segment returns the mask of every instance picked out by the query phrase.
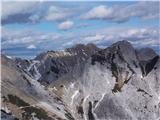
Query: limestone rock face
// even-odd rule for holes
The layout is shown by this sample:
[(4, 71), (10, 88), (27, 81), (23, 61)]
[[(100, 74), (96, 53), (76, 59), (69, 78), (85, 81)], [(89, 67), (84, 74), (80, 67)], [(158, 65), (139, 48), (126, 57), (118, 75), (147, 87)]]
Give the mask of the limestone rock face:
[(17, 64), (19, 64), (22, 68), (23, 69), (33, 76), (33, 78), (38, 80), (39, 81), (43, 84), (49, 84), (53, 81), (57, 80), (60, 77), (64, 75), (73, 70), (74, 67), (78, 64), (83, 64), (89, 57), (100, 49), (98, 48), (93, 44), (88, 44), (86, 45), (80, 44), (77, 45), (71, 48), (67, 48), (66, 50), (62, 51), (50, 51), (43, 53), (39, 54), (35, 59), (29, 61), (27, 60), (16, 59)]
[[(101, 49), (92, 44), (84, 45), (80, 44), (62, 51), (50, 51), (38, 55), (35, 59), (29, 60), (17, 59), (19, 58), (9, 59), (4, 56), (1, 56), (2, 66), (7, 66), (7, 71), (5, 67), (5, 71), (3, 77), (2, 82), (6, 83), (7, 74), (5, 74), (8, 70), (10, 75), (17, 71), (17, 77), (11, 77), (9, 81), (14, 82), (14, 86), (18, 92), (17, 86), (27, 94), (27, 97), (22, 97), (24, 101), (32, 101), (30, 100), (34, 95), (39, 101), (38, 107), (47, 106), (43, 109), (55, 114), (54, 120), (62, 115), (62, 119), (74, 120), (146, 120), (156, 120), (160, 119), (160, 57), (151, 48), (135, 49), (128, 41), (120, 41), (107, 48)], [(6, 92), (6, 88), (2, 91), (5, 97), (12, 92)], [(31, 86), (27, 83), (31, 83)]]

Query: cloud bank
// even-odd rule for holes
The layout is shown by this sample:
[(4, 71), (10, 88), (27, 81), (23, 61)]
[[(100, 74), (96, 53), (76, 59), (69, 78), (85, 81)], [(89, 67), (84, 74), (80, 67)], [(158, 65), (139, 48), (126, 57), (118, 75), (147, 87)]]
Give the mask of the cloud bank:
[(83, 19), (97, 19), (106, 20), (114, 22), (119, 22), (119, 23), (127, 21), (131, 18), (133, 17), (137, 17), (144, 20), (147, 19), (153, 19), (157, 18), (158, 19), (160, 15), (159, 10), (159, 2), (140, 2), (135, 4), (122, 6), (123, 5), (117, 5), (110, 7), (105, 6), (103, 5), (97, 6), (93, 8), (89, 11), (80, 17)]
[[(90, 20), (94, 19), (99, 20), (105, 20), (113, 22), (122, 23), (127, 21), (134, 17), (135, 17), (139, 18), (143, 20), (158, 19), (160, 15), (159, 8), (159, 3), (158, 1), (138, 2), (132, 4), (122, 5), (124, 4), (119, 4), (111, 6), (103, 5), (94, 6), (88, 11), (84, 9), (79, 9), (78, 6), (74, 7), (65, 7), (59, 6), (55, 4), (47, 5), (50, 3), (48, 2), (4, 2), (3, 0), (2, 5), (2, 24), (9, 24), (17, 22), (18, 23), (35, 23), (45, 21), (63, 21), (69, 19), (67, 18), (72, 18), (76, 17), (78, 19), (80, 18), (86, 20)], [(76, 14), (79, 13), (79, 16)]]

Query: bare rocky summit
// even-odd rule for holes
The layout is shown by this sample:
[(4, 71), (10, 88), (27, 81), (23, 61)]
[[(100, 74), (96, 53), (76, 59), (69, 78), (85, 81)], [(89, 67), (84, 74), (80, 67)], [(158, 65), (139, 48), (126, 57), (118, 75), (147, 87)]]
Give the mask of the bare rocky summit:
[(39, 54), (38, 56), (31, 60), (26, 60), (18, 58), (8, 58), (4, 55), (1, 55), (2, 85), (2, 106), (1, 111), (3, 119), (8, 118), (8, 120), (12, 119), (29, 120), (38, 120), (36, 119), (45, 120), (89, 120), (156, 120), (160, 119), (160, 56), (151, 49), (150, 48), (136, 49), (127, 41), (120, 41), (105, 49), (101, 49), (92, 44), (86, 44), (88, 45), (79, 44), (63, 51), (50, 51)]

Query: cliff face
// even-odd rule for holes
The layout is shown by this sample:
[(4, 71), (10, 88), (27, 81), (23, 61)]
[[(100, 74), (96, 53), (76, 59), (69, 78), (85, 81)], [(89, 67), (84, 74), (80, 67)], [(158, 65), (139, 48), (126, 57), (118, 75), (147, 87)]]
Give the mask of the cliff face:
[(23, 69), (18, 65), (20, 64), (16, 64), (16, 60), (14, 59), (7, 58), (6, 56), (2, 55), (1, 58), (1, 74), (2, 72), (1, 81), (1, 104), (2, 102), (1, 108), (1, 112), (2, 114), (1, 119), (4, 120), (13, 120), (17, 119), (24, 120), (31, 120), (31, 119), (35, 120), (40, 119), (49, 120), (62, 119), (67, 119), (66, 115), (70, 115), (71, 119), (70, 111), (68, 111), (65, 105), (56, 94), (52, 93), (48, 90), (35, 79), (24, 69)]
[(81, 44), (79, 44), (71, 48), (67, 48), (66, 50), (62, 51), (50, 51), (43, 53), (39, 54), (36, 58), (30, 61), (27, 60), (17, 59), (16, 60), (17, 63), (20, 67), (33, 76), (33, 78), (38, 80), (39, 81), (43, 84), (49, 84), (53, 81), (66, 74), (73, 70), (74, 67), (78, 64), (83, 64), (89, 57), (100, 49), (95, 46), (96, 45), (90, 44), (85, 45)]
[[(132, 120), (145, 119), (145, 120), (158, 119), (160, 115), (160, 68), (160, 60), (159, 56), (151, 49), (147, 48), (138, 50), (134, 49), (130, 43), (126, 41), (120, 41), (105, 49), (98, 49), (95, 45), (91, 44), (85, 45), (78, 45), (60, 52), (56, 51), (49, 51), (45, 53), (39, 54), (36, 58), (32, 60), (12, 59), (7, 60), (14, 62), (14, 64), (20, 73), (27, 76), (26, 79), (28, 80), (36, 86), (38, 85), (38, 87), (34, 87), (28, 86), (28, 82), (22, 84), (26, 84), (25, 85), (24, 89), (26, 93), (32, 96), (36, 94), (37, 98), (46, 103), (51, 105), (50, 107), (56, 111), (51, 111), (58, 116), (62, 115), (64, 119), (87, 120), (102, 119), (121, 120), (128, 119)], [(19, 83), (14, 83), (15, 87), (22, 82), (27, 81), (22, 77), (17, 76), (16, 81), (22, 81)], [(1, 75), (5, 77), (7, 76), (7, 70)], [(32, 92), (28, 92), (30, 88)], [(2, 65), (7, 63), (2, 62)], [(8, 69), (13, 69), (10, 67)], [(4, 93), (6, 91), (4, 88)], [(1, 80), (4, 82), (4, 79)], [(42, 92), (38, 91), (42, 90)], [(6, 95), (10, 93), (8, 92)]]

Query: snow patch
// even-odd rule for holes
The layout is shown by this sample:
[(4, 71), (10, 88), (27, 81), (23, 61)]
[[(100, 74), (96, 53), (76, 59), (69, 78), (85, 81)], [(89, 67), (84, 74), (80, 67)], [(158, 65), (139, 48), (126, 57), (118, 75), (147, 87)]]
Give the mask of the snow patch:
[(76, 83), (71, 83), (70, 87), (73, 88), (74, 88), (74, 84)]
[(84, 52), (82, 53), (86, 56), (89, 56)]
[(160, 101), (160, 94), (158, 97), (159, 101)]
[(34, 66), (34, 67), (36, 74), (34, 76), (36, 80), (39, 80), (41, 76), (41, 75), (38, 70), (36, 66)]
[(102, 97), (101, 98), (96, 105), (95, 108), (95, 110), (103, 99), (106, 93), (102, 93)]
[(65, 85), (64, 84), (64, 89), (67, 93), (67, 89)]
[(71, 97), (72, 101), (71, 99), (71, 106), (73, 103), (74, 98), (78, 95), (79, 91), (77, 89)]
[(10, 59), (12, 59), (12, 57), (7, 55), (6, 57)]
[[(96, 120), (98, 120), (98, 118), (94, 111), (93, 107), (92, 109), (92, 113), (95, 119)], [(92, 107), (93, 105), (93, 100), (92, 102)]]
[(56, 91), (57, 91), (56, 87), (52, 88)]
[(28, 68), (27, 70), (30, 71), (33, 67), (35, 71), (34, 78), (34, 79), (39, 80), (41, 76), (41, 75), (38, 70), (36, 64), (40, 64), (40, 61), (36, 60), (32, 61), (32, 63)]
[(5, 111), (7, 114), (11, 113), (11, 111), (7, 108), (9, 107), (5, 106), (0, 108)]
[(89, 111), (86, 111), (86, 107), (87, 108), (85, 103), (86, 103), (87, 100), (90, 95), (88, 95), (84, 98), (83, 105), (84, 115), (83, 113), (84, 120), (87, 120), (87, 112)]

